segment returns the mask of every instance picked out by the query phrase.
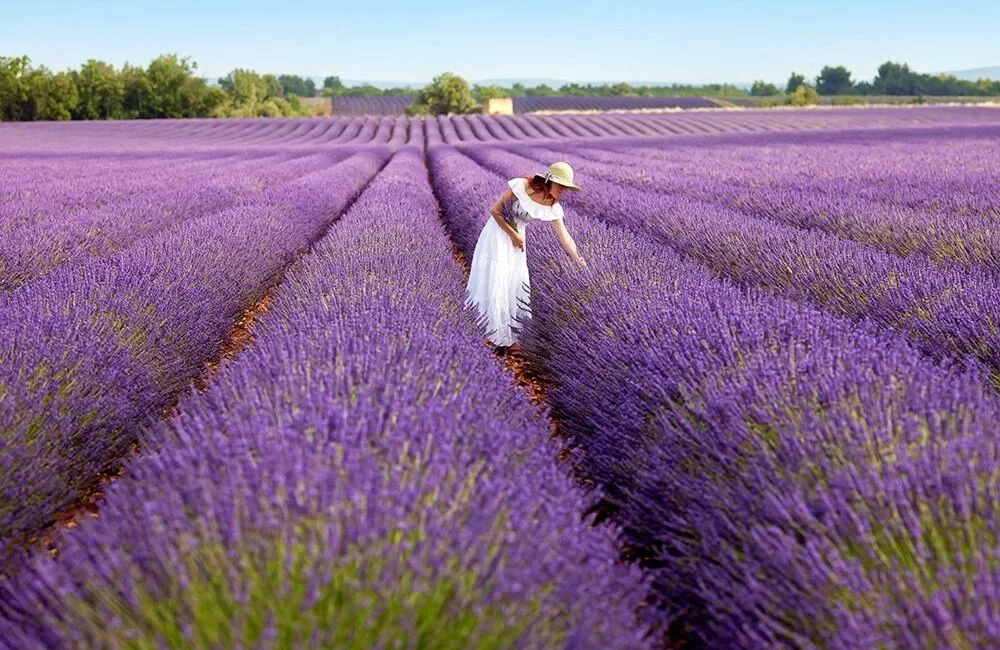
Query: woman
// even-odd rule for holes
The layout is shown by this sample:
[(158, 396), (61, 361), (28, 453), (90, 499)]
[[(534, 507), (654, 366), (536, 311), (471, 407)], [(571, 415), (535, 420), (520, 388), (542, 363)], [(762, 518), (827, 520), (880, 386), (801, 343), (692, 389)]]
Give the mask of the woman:
[(527, 224), (542, 221), (551, 222), (565, 251), (581, 266), (586, 265), (563, 222), (563, 210), (558, 198), (565, 189), (576, 191), (582, 189), (573, 182), (573, 170), (566, 162), (556, 162), (550, 166), (548, 172), (528, 178), (515, 178), (508, 181), (508, 189), (490, 209), (491, 218), (481, 232), (474, 253), (467, 288), (466, 306), (477, 306), (480, 321), (486, 328), (488, 340), (499, 347), (514, 346), (517, 337), (514, 329), (520, 327), (525, 319), (530, 318), (529, 299), (530, 284), (525, 249), (525, 233)]

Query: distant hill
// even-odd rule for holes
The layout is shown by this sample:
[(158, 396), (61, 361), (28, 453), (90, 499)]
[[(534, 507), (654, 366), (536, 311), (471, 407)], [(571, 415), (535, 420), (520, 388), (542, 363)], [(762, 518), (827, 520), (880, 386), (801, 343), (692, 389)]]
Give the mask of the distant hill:
[(992, 66), (959, 71), (954, 71), (946, 73), (961, 79), (973, 81), (983, 78), (995, 80), (1000, 80), (1000, 66)]

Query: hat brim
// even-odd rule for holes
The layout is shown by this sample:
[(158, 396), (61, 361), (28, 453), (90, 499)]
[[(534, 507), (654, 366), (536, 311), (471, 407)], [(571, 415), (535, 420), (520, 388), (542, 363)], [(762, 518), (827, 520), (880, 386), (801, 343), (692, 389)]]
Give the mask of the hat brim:
[[(582, 189), (579, 185), (564, 183), (559, 181), (554, 178), (549, 178), (552, 182), (560, 185), (570, 190), (574, 191), (578, 191)], [(544, 175), (540, 174), (535, 174), (534, 178), (543, 182), (546, 180)]]

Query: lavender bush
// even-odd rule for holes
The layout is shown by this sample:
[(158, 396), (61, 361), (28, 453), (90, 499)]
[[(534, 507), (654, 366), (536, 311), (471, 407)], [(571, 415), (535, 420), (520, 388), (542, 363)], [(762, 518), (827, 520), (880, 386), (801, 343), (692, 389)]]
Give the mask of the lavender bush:
[(192, 219), (115, 253), (61, 269), (18, 290), (0, 295), (0, 340), (13, 343), (0, 348), (0, 424), (0, 553), (4, 557), (79, 496), (80, 489), (119, 460), (135, 441), (138, 426), (161, 413), (201, 373), (205, 363), (215, 355), (240, 313), (259, 299), (273, 277), (336, 216), (385, 160), (386, 151), (373, 149), (347, 159), (331, 170), (316, 172), (259, 193), (236, 207)]
[(347, 214), (285, 280), (271, 311), (261, 319), (255, 345), (224, 369), (208, 391), (183, 400), (178, 418), (149, 432), (144, 454), (110, 490), (99, 516), (66, 536), (58, 561), (36, 558), (15, 582), (0, 586), (0, 647), (142, 647), (164, 642), (173, 647), (645, 648), (635, 611), (645, 591), (634, 570), (619, 564), (612, 532), (579, 519), (586, 502), (556, 463), (546, 424), (485, 348), (472, 318), (461, 309), (462, 277), (443, 232), (419, 149), (401, 151)]
[[(710, 647), (988, 647), (996, 644), (1000, 609), (981, 596), (998, 587), (995, 495), (997, 398), (976, 370), (964, 372), (929, 361), (898, 336), (724, 282), (648, 240), (574, 212), (570, 204), (567, 217), (591, 264), (588, 271), (573, 270), (561, 260), (555, 239), (544, 230), (532, 233), (533, 313), (524, 333), (530, 354), (553, 381), (552, 403), (580, 457), (580, 472), (607, 486), (610, 506), (651, 568), (666, 620), (681, 615)], [(486, 172), (452, 149), (431, 150), (432, 169), (456, 239), (465, 251), (474, 245), (478, 219), (505, 177)]]

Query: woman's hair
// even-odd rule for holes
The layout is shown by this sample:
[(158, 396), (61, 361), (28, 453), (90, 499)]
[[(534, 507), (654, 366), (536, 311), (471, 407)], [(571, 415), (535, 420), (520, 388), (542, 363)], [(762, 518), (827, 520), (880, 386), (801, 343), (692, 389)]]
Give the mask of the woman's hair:
[(542, 192), (546, 201), (555, 204), (556, 202), (555, 198), (551, 195), (552, 180), (543, 181), (533, 176), (528, 179), (527, 184), (533, 192)]

